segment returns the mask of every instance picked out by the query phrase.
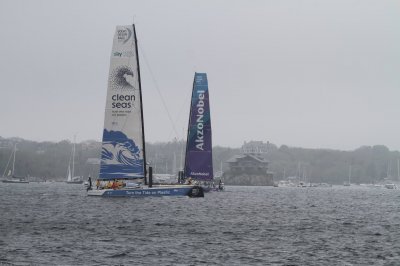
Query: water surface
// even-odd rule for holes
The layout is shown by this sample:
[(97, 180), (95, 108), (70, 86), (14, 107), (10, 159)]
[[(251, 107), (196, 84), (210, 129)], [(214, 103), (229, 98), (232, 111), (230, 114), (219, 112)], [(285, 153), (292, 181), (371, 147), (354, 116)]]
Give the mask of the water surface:
[(0, 265), (167, 265), (382, 265), (400, 265), (400, 190), (377, 189), (362, 187), (300, 188), (250, 187), (227, 187), (225, 192), (207, 193), (205, 198), (193, 199), (182, 197), (146, 198), (107, 198), (87, 197), (83, 186), (60, 183), (0, 184)]

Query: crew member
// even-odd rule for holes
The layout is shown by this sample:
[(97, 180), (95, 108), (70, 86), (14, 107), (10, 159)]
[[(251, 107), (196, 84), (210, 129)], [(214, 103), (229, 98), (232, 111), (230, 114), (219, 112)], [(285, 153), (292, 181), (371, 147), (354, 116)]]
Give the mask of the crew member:
[(116, 178), (113, 182), (112, 187), (112, 189), (117, 189), (118, 188), (118, 184)]
[(88, 178), (89, 186), (87, 187), (87, 191), (91, 190), (92, 188), (92, 182), (90, 174)]

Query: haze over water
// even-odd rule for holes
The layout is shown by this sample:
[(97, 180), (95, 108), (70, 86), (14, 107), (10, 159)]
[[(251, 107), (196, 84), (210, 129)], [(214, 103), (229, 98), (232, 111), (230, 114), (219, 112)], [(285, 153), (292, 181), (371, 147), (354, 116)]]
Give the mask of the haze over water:
[(153, 143), (170, 141), (175, 138), (185, 139), (194, 71), (208, 74), (214, 145), (240, 147), (244, 141), (255, 140), (298, 147), (352, 150), (364, 145), (384, 145), (393, 150), (400, 150), (398, 138), (400, 131), (399, 117), (400, 81), (397, 74), (400, 67), (400, 36), (398, 28), (400, 24), (400, 1), (385, 0), (285, 1), (242, 0), (160, 1), (121, 0), (115, 1), (88, 0), (79, 2), (42, 0), (31, 1), (1, 0), (0, 5), (0, 68), (1, 78), (0, 91), (3, 100), (0, 105), (1, 123), (0, 137), (16, 137), (38, 141), (59, 141), (72, 138), (76, 133), (78, 142), (90, 139), (100, 140), (103, 132), (104, 111), (112, 41), (116, 25), (130, 25), (134, 17), (138, 37), (144, 109), (146, 140)]
[(376, 189), (357, 186), (324, 188), (227, 187), (224, 193), (208, 193), (204, 199), (176, 198), (172, 197), (135, 199), (131, 198), (99, 198), (87, 197), (82, 185), (69, 185), (62, 183), (31, 183), (26, 185), (0, 184), (0, 264), (25, 265), (116, 265), (196, 265), (201, 263), (212, 265), (398, 265), (400, 258), (400, 194), (398, 190)]

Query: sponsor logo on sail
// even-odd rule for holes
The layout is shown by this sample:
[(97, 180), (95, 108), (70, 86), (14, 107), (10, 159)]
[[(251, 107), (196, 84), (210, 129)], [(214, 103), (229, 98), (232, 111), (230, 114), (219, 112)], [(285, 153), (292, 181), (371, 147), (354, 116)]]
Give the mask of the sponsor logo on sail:
[(115, 90), (129, 90), (134, 89), (135, 83), (133, 70), (128, 66), (123, 66), (123, 65), (115, 68), (111, 71), (109, 79), (111, 88)]
[(111, 99), (113, 100), (112, 104), (112, 108), (130, 108), (132, 107), (132, 103), (134, 102), (136, 98), (135, 95), (126, 95), (114, 94), (116, 95), (112, 95)]
[(128, 28), (121, 28), (117, 30), (117, 39), (119, 43), (125, 44), (132, 36), (132, 30)]
[(210, 174), (211, 173), (201, 172), (193, 172), (193, 171), (189, 174), (192, 176), (209, 176)]
[(113, 53), (113, 56), (116, 57), (132, 57), (134, 56), (134, 52), (132, 51), (127, 51), (121, 52), (117, 51)]
[(120, 66), (111, 71), (109, 81), (109, 86), (114, 90), (118, 91), (118, 93), (112, 95), (111, 98), (112, 101), (111, 106), (114, 109), (129, 109), (133, 107), (136, 97), (134, 94), (135, 84), (134, 74), (131, 68), (127, 66)]
[(197, 132), (195, 141), (197, 149), (203, 151), (204, 149), (204, 110), (204, 102), (205, 94), (204, 96), (205, 91), (203, 90), (199, 90), (197, 91), (198, 97), (198, 101), (196, 106), (197, 110), (196, 119), (196, 128)]

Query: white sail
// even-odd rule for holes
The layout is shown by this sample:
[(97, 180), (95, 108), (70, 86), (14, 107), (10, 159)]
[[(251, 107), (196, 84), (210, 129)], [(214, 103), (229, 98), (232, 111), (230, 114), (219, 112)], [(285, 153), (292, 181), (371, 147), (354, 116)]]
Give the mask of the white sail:
[(132, 178), (144, 178), (144, 155), (143, 151), (144, 147), (143, 126), (141, 104), (140, 82), (136, 44), (136, 36), (134, 26), (117, 26), (114, 38), (110, 66), (105, 114), (100, 172), (99, 179)]
[(67, 181), (70, 182), (72, 181), (72, 177), (71, 173), (70, 164), (68, 167), (67, 177)]
[(75, 149), (76, 143), (76, 138), (74, 135), (74, 140), (72, 144), (72, 150), (68, 165), (67, 172), (67, 183), (82, 183), (82, 177), (80, 176), (75, 176), (75, 161), (76, 147)]

